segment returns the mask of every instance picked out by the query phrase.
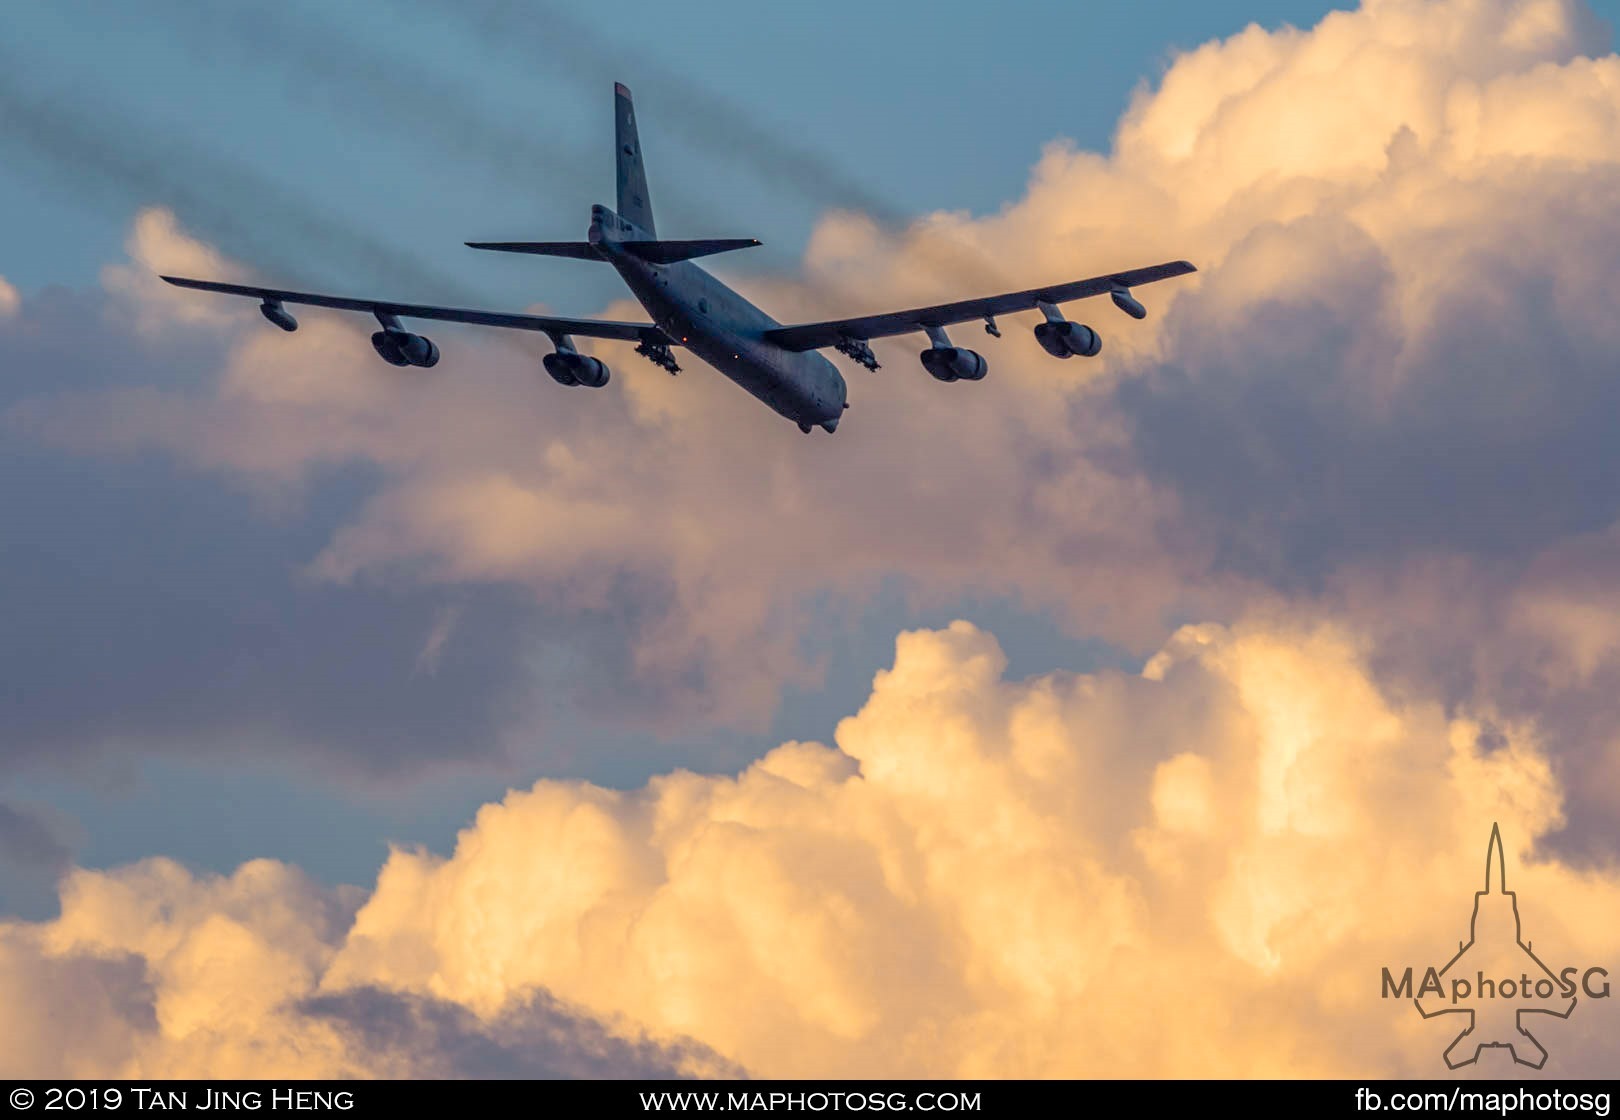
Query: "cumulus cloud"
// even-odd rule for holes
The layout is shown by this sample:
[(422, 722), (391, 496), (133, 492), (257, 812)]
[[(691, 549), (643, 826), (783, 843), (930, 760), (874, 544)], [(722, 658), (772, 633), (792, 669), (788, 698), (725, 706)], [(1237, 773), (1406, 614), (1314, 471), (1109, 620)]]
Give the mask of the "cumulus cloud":
[(454, 1002), (369, 988), (308, 998), (299, 1008), (302, 1014), (337, 1025), (367, 1072), (384, 1077), (444, 1078), (649, 1079), (681, 1076), (685, 1073), (734, 1074), (738, 1072), (688, 1041), (665, 1047), (644, 1038), (619, 1039), (594, 1020), (571, 1012), (542, 992), (530, 992), (512, 1001), (499, 1015), (485, 1021)]
[[(1438, 703), (1392, 701), (1370, 680), (1355, 642), (1329, 628), (1188, 627), (1139, 674), (1006, 680), (997, 643), (966, 623), (905, 636), (864, 709), (839, 727), (837, 748), (790, 742), (733, 780), (674, 773), (630, 794), (546, 783), (485, 809), (449, 860), (395, 852), (326, 980), (426, 989), (491, 1014), (526, 985), (543, 985), (584, 1006), (692, 1035), (760, 1075), (1371, 1074), (1430, 1070), (1432, 1029), (1377, 995), (1380, 963), (1425, 959), (1457, 941), (1492, 820), (1516, 838), (1515, 866), (1560, 820), (1560, 788), (1529, 729), (1505, 728), (1490, 742), (1477, 718), (1447, 716)], [(1536, 941), (1576, 956), (1612, 955), (1620, 884), (1552, 863), (1524, 872), (1519, 883), (1542, 925)], [(1594, 1003), (1570, 1024), (1565, 1053), (1580, 1052), (1605, 1032), (1609, 1012)], [(531, 852), (555, 854), (536, 870)]]
[[(69, 878), (57, 921), (5, 926), (1, 943), (46, 962), (59, 982), (92, 986), (91, 1009), (123, 1008), (78, 1066), (122, 1075), (199, 1074), (738, 1072), (759, 1076), (1433, 1075), (1453, 1031), (1380, 994), (1382, 969), (1443, 964), (1465, 933), (1492, 823), (1500, 822), (1527, 935), (1554, 968), (1613, 963), (1620, 948), (1620, 878), (1545, 857), (1539, 843), (1560, 825), (1564, 792), (1533, 728), (1380, 689), (1356, 636), (1318, 622), (1282, 617), (1181, 629), (1142, 671), (1009, 679), (998, 642), (970, 624), (903, 634), (863, 709), (839, 725), (836, 746), (789, 741), (734, 777), (675, 771), (627, 792), (547, 780), (484, 807), (448, 857), (396, 849), (368, 897), (314, 887), (294, 870), (261, 860), (225, 878), (199, 879), (162, 860)], [(1555, 1074), (1601, 1073), (1616, 1023), (1610, 1002), (1583, 999), (1572, 1017), (1540, 1032)], [(51, 986), (38, 981), (5, 1009), (12, 1025), (33, 1021)], [(34, 1072), (60, 1068), (40, 1042), (25, 1056)]]
[(8, 1009), (0, 1015), (0, 1070), (11, 1076), (135, 1077), (590, 1076), (608, 1072), (647, 1077), (725, 1069), (707, 1050), (686, 1041), (667, 1047), (643, 1038), (621, 1038), (541, 992), (525, 992), (488, 1020), (427, 996), (409, 996), (357, 987), (329, 996), (315, 990), (353, 915), (357, 891), (319, 887), (293, 868), (264, 859), (244, 864), (229, 876), (196, 876), (169, 860), (153, 859), (106, 873), (77, 871), (63, 884), (61, 917), (46, 924), (7, 923), (0, 931), (0, 974), (7, 979)]
[(0, 318), (10, 317), (16, 314), (20, 308), (21, 300), (16, 288), (0, 275)]

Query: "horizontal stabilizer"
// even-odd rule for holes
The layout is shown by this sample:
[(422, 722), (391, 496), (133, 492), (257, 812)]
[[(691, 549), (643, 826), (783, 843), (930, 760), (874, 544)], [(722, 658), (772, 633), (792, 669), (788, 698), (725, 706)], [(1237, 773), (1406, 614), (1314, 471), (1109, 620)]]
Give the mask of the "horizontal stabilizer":
[(747, 248), (760, 246), (761, 242), (756, 239), (739, 239), (661, 240), (647, 240), (625, 241), (620, 243), (628, 252), (650, 263), (665, 264)]
[(599, 261), (604, 259), (590, 242), (466, 242), (468, 246), (476, 249), (552, 256), (586, 260)]
[[(664, 240), (629, 240), (616, 243), (630, 253), (649, 263), (666, 264), (761, 245), (759, 239), (736, 239)], [(468, 246), (476, 249), (550, 256), (599, 261), (605, 259), (594, 245), (588, 242), (466, 242)]]

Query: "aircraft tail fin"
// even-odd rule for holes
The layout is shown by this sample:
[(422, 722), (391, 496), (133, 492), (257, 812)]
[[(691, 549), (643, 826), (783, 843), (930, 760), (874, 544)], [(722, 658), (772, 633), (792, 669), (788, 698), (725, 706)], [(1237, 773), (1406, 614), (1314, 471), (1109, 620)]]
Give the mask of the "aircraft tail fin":
[(615, 110), (618, 213), (650, 237), (656, 237), (651, 203), (638, 136), (630, 90), (621, 83), (615, 83)]

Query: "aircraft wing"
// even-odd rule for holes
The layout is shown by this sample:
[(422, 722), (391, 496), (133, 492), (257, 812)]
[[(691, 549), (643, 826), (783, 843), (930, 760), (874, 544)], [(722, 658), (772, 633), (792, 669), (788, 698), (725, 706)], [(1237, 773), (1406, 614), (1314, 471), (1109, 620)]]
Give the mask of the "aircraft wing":
[(1057, 304), (1195, 272), (1196, 268), (1187, 261), (1178, 261), (1045, 287), (916, 309), (812, 324), (787, 326), (766, 331), (764, 337), (791, 351), (803, 351), (836, 345), (845, 339), (864, 340), (891, 336), (1032, 309), (1042, 302)]
[(401, 317), (428, 319), (527, 330), (556, 335), (568, 334), (587, 337), (633, 341), (651, 339), (668, 345), (671, 341), (655, 324), (565, 318), (423, 305), (323, 295), (236, 284), (163, 276), (168, 283), (182, 287), (256, 298), (271, 304), (291, 303)]

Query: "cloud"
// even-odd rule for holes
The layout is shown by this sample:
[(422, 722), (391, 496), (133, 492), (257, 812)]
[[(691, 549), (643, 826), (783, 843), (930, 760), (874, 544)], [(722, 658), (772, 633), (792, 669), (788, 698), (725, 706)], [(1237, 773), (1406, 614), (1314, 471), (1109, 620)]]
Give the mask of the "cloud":
[[(342, 776), (387, 779), (463, 763), (503, 765), (520, 722), (533, 737), (545, 723), (514, 716), (544, 698), (526, 659), (550, 621), (525, 598), (507, 589), (323, 584), (300, 575), (322, 533), (339, 526), (367, 490), (365, 477), (340, 474), (316, 481), (275, 511), (276, 499), (221, 489), (216, 483), (150, 460), (128, 463), (115, 477), (60, 455), (38, 454), (12, 440), (5, 452), (0, 488), (14, 542), (1, 562), (0, 609), (8, 621), (0, 668), (9, 686), (0, 700), (8, 747), (0, 773), (64, 776), (101, 785), (131, 778), (146, 754), (244, 761), (280, 760), (324, 782)], [(451, 615), (461, 621), (431, 657), (421, 655)]]
[(14, 286), (0, 276), (0, 318), (8, 318), (17, 314), (21, 304), (20, 296)]
[(352, 917), (357, 891), (317, 886), (295, 869), (265, 859), (244, 864), (229, 876), (195, 876), (170, 860), (151, 859), (108, 872), (76, 871), (63, 882), (61, 917), (48, 923), (9, 922), (0, 927), (0, 972), (9, 999), (0, 1014), (0, 1070), (11, 1076), (144, 1077), (581, 1077), (606, 1075), (660, 1077), (728, 1068), (705, 1048), (682, 1039), (666, 1045), (608, 1029), (538, 990), (524, 993), (488, 1020), (426, 995), (405, 995), (357, 987), (335, 994), (318, 994), (316, 986)]
[[(1045, 401), (1011, 401), (1017, 422), (945, 446), (930, 436), (923, 463), (902, 466), (881, 436), (894, 423), (945, 430), (962, 423), (961, 403), (914, 385), (867, 402), (869, 435), (837, 443), (785, 442), (781, 425), (733, 387), (698, 370), (669, 384), (621, 373), (627, 391), (564, 396), (527, 362), (469, 340), (442, 340), (448, 361), (477, 363), (474, 376), (401, 379), (358, 359), (369, 349), (362, 335), (313, 317), (293, 338), (244, 337), (215, 393), (126, 391), (32, 398), (11, 407), (10, 423), (33, 437), (69, 450), (127, 453), (156, 445), (229, 477), (289, 483), (354, 462), (381, 469), (379, 492), (309, 560), (313, 577), (338, 584), (489, 583), (524, 587), (544, 609), (575, 613), (610, 610), (627, 624), (622, 659), (630, 670), (613, 706), (659, 720), (757, 723), (768, 716), (784, 683), (810, 680), (797, 635), (825, 593), (859, 603), (893, 572), (915, 571), (930, 591), (974, 585), (990, 594), (1018, 593), (1028, 584), (1056, 610), (1075, 595), (1086, 617), (1112, 632), (1151, 633), (1154, 619), (1128, 595), (1103, 595), (1103, 583), (1150, 598), (1176, 565), (1157, 554), (1146, 528), (1163, 505), (1146, 486), (1058, 456), (1057, 441), (1070, 438)], [(1054, 536), (1053, 520), (1063, 531), (1004, 574), (985, 560), (997, 541)], [(962, 503), (995, 483), (1024, 499), (983, 513), (971, 535), (961, 527)], [(872, 531), (894, 498), (893, 486), (905, 489), (906, 525), (880, 540)], [(1037, 431), (1051, 458), (1033, 480), (1018, 442)], [(1075, 570), (1071, 558), (1086, 554), (1108, 562), (1105, 570)], [(759, 510), (774, 510), (776, 532), (758, 532)], [(864, 479), (893, 478), (891, 487), (874, 489)], [(1118, 440), (1099, 432), (1098, 447)]]
[(172, 210), (148, 207), (137, 215), (126, 243), (130, 263), (110, 265), (102, 270), (102, 286), (134, 310), (136, 327), (143, 333), (152, 334), (186, 325), (219, 326), (232, 320), (231, 309), (217, 302), (195, 299), (161, 280), (161, 275), (203, 276), (246, 283), (252, 279), (246, 270), (208, 245), (182, 231)]
[(72, 850), (48, 819), (28, 808), (0, 802), (0, 860), (27, 868), (53, 872), (65, 870), (71, 864)]
[(544, 993), (530, 992), (488, 1022), (447, 1001), (364, 988), (309, 998), (300, 1007), (301, 1013), (336, 1024), (359, 1053), (366, 1070), (381, 1076), (436, 1078), (654, 1079), (681, 1076), (683, 1069), (726, 1070), (712, 1055), (687, 1043), (667, 1048), (643, 1039), (627, 1040), (613, 1036), (598, 1023), (571, 1013)]
[[(1433, 1060), (1422, 1021), (1377, 997), (1380, 963), (1425, 959), (1455, 942), (1492, 820), (1516, 838), (1515, 875), (1541, 926), (1537, 942), (1577, 956), (1615, 952), (1606, 914), (1620, 902), (1619, 884), (1552, 863), (1525, 868), (1523, 854), (1560, 823), (1560, 789), (1530, 730), (1508, 727), (1492, 749), (1478, 717), (1448, 717), (1438, 703), (1395, 701), (1379, 692), (1352, 637), (1317, 626), (1188, 627), (1138, 675), (1055, 676), (1008, 683), (995, 640), (962, 622), (944, 631), (906, 634), (862, 711), (839, 726), (838, 748), (789, 742), (734, 779), (672, 773), (628, 794), (546, 782), (484, 810), (449, 859), (396, 851), (325, 981), (423, 989), (492, 1014), (526, 985), (541, 985), (586, 1008), (693, 1036), (761, 1076), (1417, 1074)], [(1601, 1038), (1608, 1012), (1594, 1003), (1570, 1037)]]
[[(7, 994), (7, 1007), (0, 1015), (0, 1072), (11, 1078), (42, 1076), (48, 1071), (62, 1077), (108, 1077), (128, 1063), (138, 1039), (154, 1028), (150, 990), (139, 962), (129, 957), (64, 956), (44, 951), (36, 930), (9, 928), (0, 939), (0, 982)], [(72, 1008), (70, 1014), (60, 1014), (61, 1008)]]
[[(1432, 1075), (1451, 1035), (1400, 1000), (1380, 999), (1381, 968), (1442, 964), (1465, 931), (1491, 823), (1500, 821), (1528, 935), (1553, 966), (1613, 963), (1620, 950), (1620, 877), (1567, 864), (1540, 847), (1562, 821), (1563, 789), (1533, 727), (1380, 689), (1358, 637), (1320, 620), (1275, 616), (1231, 626), (1184, 627), (1141, 671), (1008, 679), (998, 642), (968, 623), (904, 634), (862, 709), (839, 725), (836, 746), (789, 741), (734, 777), (674, 771), (627, 792), (547, 780), (484, 807), (448, 857), (396, 849), (369, 895), (316, 887), (290, 867), (259, 860), (226, 877), (198, 878), (163, 860), (69, 877), (57, 921), (6, 925), (0, 939), (95, 987), (94, 1008), (135, 1001), (101, 1048), (120, 1076), (374, 1073), (421, 1076), (745, 1071), (758, 1077)], [(1615, 1016), (1608, 1002), (1583, 999), (1572, 1017), (1541, 1032), (1559, 1075), (1606, 1069)], [(29, 1022), (49, 987), (7, 1006), (15, 1022)]]
[(442, 609), (435, 618), (433, 625), (415, 659), (414, 674), (431, 674), (436, 672), (445, 646), (454, 630), (460, 615), (459, 609), (453, 606)]
[[(502, 764), (511, 750), (532, 750), (546, 723), (530, 715), (569, 681), (536, 683), (530, 660), (562, 626), (520, 589), (364, 581), (348, 587), (310, 579), (304, 572), (326, 538), (341, 529), (376, 489), (373, 471), (352, 461), (293, 477), (242, 469), (221, 480), (175, 460), (141, 452), (141, 433), (131, 424), (128, 457), (92, 458), (29, 438), (26, 402), (141, 400), (208, 387), (239, 341), (227, 330), (200, 322), (176, 326), (189, 310), (149, 277), (101, 294), (50, 288), (31, 296), (17, 316), (0, 319), (0, 463), (0, 503), (7, 511), (7, 548), (0, 550), (0, 613), (8, 622), (0, 648), (0, 722), (8, 731), (0, 775), (49, 774), (105, 785), (127, 780), (145, 755), (284, 759), (324, 783), (334, 776), (413, 777), (434, 766)], [(139, 221), (131, 242), (154, 267), (172, 267), (171, 253), (204, 252), (161, 217)], [(449, 612), (460, 621), (431, 673), (419, 672), (416, 656)], [(282, 365), (282, 395), (298, 393), (299, 367)], [(594, 624), (570, 619), (573, 636), (589, 642)], [(348, 378), (351, 392), (364, 393), (364, 379)], [(142, 330), (142, 322), (169, 323), (163, 330)]]

